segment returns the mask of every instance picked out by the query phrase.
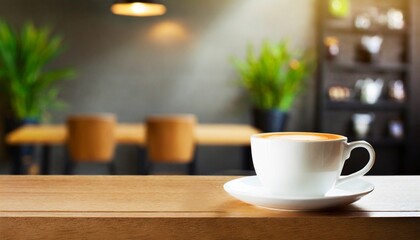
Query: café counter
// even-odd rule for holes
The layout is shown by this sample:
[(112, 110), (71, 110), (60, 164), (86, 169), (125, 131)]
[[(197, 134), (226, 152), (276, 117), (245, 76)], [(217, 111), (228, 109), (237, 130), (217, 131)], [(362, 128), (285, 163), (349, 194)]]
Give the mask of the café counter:
[(331, 210), (302, 212), (273, 210), (261, 208), (238, 201), (223, 190), (223, 183), (238, 177), (228, 176), (20, 176), (2, 175), (0, 179), (0, 238), (4, 240), (9, 239), (417, 239), (420, 235), (420, 176), (367, 176), (362, 178), (376, 186), (374, 191), (351, 205)]

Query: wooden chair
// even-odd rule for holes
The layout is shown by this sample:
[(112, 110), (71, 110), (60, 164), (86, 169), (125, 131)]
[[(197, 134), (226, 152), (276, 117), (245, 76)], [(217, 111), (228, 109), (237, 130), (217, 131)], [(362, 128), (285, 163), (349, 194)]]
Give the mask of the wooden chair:
[(115, 148), (115, 133), (116, 117), (112, 114), (93, 114), (91, 115), (73, 115), (68, 117), (66, 122), (68, 130), (67, 146), (70, 157), (67, 161), (65, 171), (66, 174), (72, 174), (74, 163), (85, 162), (94, 162), (107, 163), (111, 174), (115, 174), (115, 166), (113, 160)]
[[(167, 115), (165, 116), (150, 116), (146, 118), (146, 146), (149, 163), (163, 163), (188, 164), (188, 174), (195, 174), (196, 149), (195, 145), (195, 126), (197, 121), (195, 115)], [(146, 166), (146, 173), (148, 173), (150, 166)]]

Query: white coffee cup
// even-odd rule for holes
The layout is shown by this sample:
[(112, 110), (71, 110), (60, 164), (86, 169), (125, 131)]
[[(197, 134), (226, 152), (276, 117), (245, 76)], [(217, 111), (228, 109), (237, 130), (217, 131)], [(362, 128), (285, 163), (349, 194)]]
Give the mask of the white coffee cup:
[[(251, 146), (253, 163), (257, 175), (263, 186), (267, 188), (273, 195), (292, 197), (318, 197), (323, 196), (336, 185), (344, 182), (365, 175), (372, 167), (375, 160), (375, 152), (372, 146), (368, 143), (364, 141), (358, 141), (347, 143), (347, 137), (335, 134), (300, 132), (278, 132), (276, 133), (266, 133), (256, 134), (251, 136)], [(347, 176), (340, 176), (345, 162), (350, 156), (351, 150), (360, 147), (365, 148), (368, 152), (370, 157), (368, 163), (360, 170)]]

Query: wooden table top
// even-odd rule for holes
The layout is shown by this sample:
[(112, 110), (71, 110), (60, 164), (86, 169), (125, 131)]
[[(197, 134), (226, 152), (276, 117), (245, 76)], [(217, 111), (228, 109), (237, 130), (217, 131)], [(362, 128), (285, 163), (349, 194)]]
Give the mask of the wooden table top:
[[(196, 128), (196, 139), (198, 144), (203, 145), (249, 145), (250, 143), (249, 137), (253, 134), (260, 132), (257, 129), (249, 125), (243, 124), (198, 124)], [(53, 125), (27, 125), (17, 129), (7, 135), (6, 142), (13, 145), (26, 144), (37, 144), (60, 145), (65, 143), (67, 135), (67, 131), (65, 125), (59, 124)], [(116, 128), (116, 141), (120, 144), (136, 144), (143, 145), (145, 142), (145, 126), (141, 123), (133, 124), (123, 123), (119, 123)]]
[(375, 190), (355, 203), (343, 208), (332, 211), (299, 212), (267, 210), (241, 202), (228, 195), (223, 189), (223, 184), (236, 177), (224, 176), (0, 176), (0, 235), (13, 237), (20, 236), (24, 238), (27, 231), (51, 239), (63, 232), (67, 237), (86, 232), (90, 238), (112, 236), (115, 232), (121, 237), (145, 237), (170, 239), (173, 234), (182, 232), (182, 238), (203, 239), (215, 238), (222, 239), (233, 234), (260, 239), (274, 233), (294, 238), (301, 236), (312, 237), (318, 236), (322, 238), (342, 236), (340, 239), (353, 239), (349, 237), (382, 237), (390, 239), (418, 237), (420, 233), (420, 176), (368, 176), (363, 178), (375, 185)]

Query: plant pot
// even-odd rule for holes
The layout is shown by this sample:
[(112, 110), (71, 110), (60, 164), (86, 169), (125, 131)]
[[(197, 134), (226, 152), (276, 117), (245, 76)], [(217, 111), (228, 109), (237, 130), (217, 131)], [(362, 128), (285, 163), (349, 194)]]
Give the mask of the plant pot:
[(288, 117), (288, 113), (286, 112), (281, 111), (277, 109), (273, 109), (265, 110), (254, 108), (252, 112), (253, 118), (253, 125), (257, 128), (261, 130), (263, 132), (280, 132), (285, 130), (286, 125)]
[(10, 117), (5, 119), (5, 132), (8, 133), (24, 125), (31, 124), (37, 124), (40, 122), (36, 119), (30, 118), (27, 118), (22, 120), (18, 120), (14, 118), (10, 118)]

